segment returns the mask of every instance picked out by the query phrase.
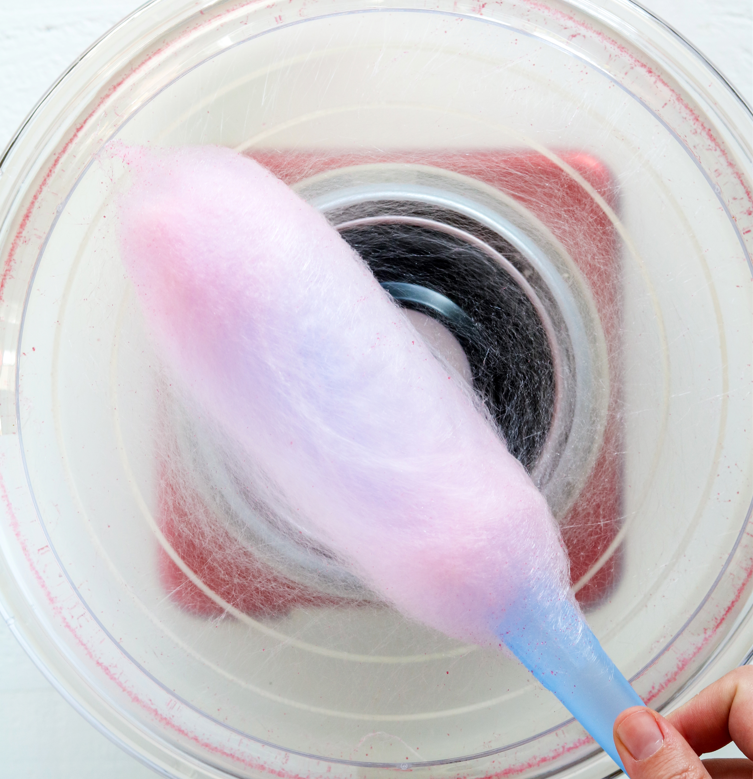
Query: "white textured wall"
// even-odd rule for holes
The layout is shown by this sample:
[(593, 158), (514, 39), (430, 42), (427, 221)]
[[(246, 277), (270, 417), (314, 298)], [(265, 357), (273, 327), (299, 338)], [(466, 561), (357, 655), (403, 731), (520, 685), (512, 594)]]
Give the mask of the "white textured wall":
[[(0, 627), (0, 779), (140, 779), (157, 775), (118, 749), (86, 722), (62, 699), (27, 658), (3, 623)], [(20, 123), (51, 84), (84, 49), (120, 19), (142, 4), (135, 0), (0, 0), (0, 149), (4, 148)], [(709, 58), (748, 102), (753, 106), (753, 0), (646, 0), (641, 4), (676, 28)]]

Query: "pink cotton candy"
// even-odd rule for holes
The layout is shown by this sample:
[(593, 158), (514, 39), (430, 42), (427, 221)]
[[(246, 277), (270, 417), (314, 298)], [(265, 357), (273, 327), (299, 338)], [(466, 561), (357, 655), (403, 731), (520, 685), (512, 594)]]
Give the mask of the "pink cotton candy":
[(121, 253), (163, 360), (186, 392), (239, 447), (253, 472), (262, 474), (301, 532), (332, 548), (376, 591), (407, 615), (462, 640), (499, 644), (499, 628), (518, 603), (536, 604), (543, 582), (567, 600), (568, 566), (557, 529), (545, 501), (465, 385), (438, 360), (364, 264), (323, 217), (256, 162), (225, 149), (208, 147), (156, 152), (112, 146), (111, 153), (126, 160), (133, 180), (120, 205)]

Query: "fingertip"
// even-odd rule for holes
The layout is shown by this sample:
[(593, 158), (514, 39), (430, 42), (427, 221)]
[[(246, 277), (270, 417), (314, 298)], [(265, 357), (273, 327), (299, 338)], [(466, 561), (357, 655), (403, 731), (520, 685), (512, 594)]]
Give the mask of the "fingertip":
[(620, 724), (627, 718), (633, 714), (640, 711), (652, 711), (645, 706), (633, 706), (635, 707), (628, 708), (622, 711), (616, 718), (614, 722), (614, 729), (615, 734)]
[(614, 722), (614, 738), (617, 749), (624, 761), (626, 756), (624, 752), (634, 761), (639, 762), (652, 757), (664, 745), (664, 733), (655, 714), (650, 710), (644, 707), (634, 707), (621, 713)]
[(623, 712), (615, 719), (614, 734), (615, 746), (623, 763), (626, 773), (633, 779), (711, 779), (698, 756), (675, 728), (657, 713), (645, 707), (634, 707)]

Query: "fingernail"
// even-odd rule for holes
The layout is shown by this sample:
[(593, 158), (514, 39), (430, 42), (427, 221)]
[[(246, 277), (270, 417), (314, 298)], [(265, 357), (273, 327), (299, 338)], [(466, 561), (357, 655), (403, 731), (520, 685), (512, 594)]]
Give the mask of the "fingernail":
[(633, 758), (637, 761), (645, 760), (655, 754), (663, 744), (663, 735), (654, 717), (648, 712), (643, 709), (630, 715), (620, 723), (617, 729), (618, 736)]

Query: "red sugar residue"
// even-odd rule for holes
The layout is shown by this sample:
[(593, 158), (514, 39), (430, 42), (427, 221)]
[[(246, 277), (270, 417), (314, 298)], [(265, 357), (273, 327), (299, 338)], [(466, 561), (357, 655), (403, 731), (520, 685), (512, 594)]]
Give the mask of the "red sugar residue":
[(75, 128), (67, 141), (55, 157), (25, 211), (10, 247), (0, 279), (0, 303), (3, 301), (6, 284), (12, 277), (12, 272), (19, 246), (28, 245), (30, 238), (24, 235), (34, 211), (52, 176), (59, 166), (61, 161), (99, 110), (131, 79), (153, 60), (161, 54), (168, 51), (185, 38), (200, 29), (244, 7), (256, 4), (257, 0), (252, 0), (229, 8), (211, 19), (198, 23), (186, 29), (169, 44), (163, 45), (148, 55), (117, 82), (111, 86), (97, 102), (85, 119)]
[[(5, 508), (11, 529), (21, 549), (28, 566), (36, 581), (62, 625), (70, 633), (86, 655), (106, 677), (110, 681), (125, 693), (132, 702), (139, 706), (161, 724), (200, 747), (216, 755), (230, 759), (247, 767), (281, 779), (309, 779), (310, 775), (306, 776), (272, 768), (257, 761), (250, 760), (231, 751), (211, 743), (194, 734), (187, 731), (157, 709), (152, 702), (145, 700), (125, 684), (120, 671), (103, 662), (95, 656), (88, 644), (79, 636), (75, 626), (69, 622), (42, 575), (38, 570), (21, 531), (20, 524), (16, 516), (0, 468), (0, 498)], [(569, 744), (561, 746), (546, 756), (532, 758), (526, 762), (489, 775), (484, 779), (503, 779), (546, 764), (593, 742), (588, 735)], [(331, 766), (327, 766), (327, 773), (331, 772)], [(462, 777), (456, 779), (468, 779)]]
[[(171, 42), (155, 50), (118, 82), (112, 86), (98, 102), (86, 118), (76, 129), (52, 163), (25, 212), (10, 248), (0, 280), (0, 302), (2, 302), (5, 287), (12, 274), (12, 270), (19, 246), (29, 243), (24, 235), (35, 207), (51, 176), (57, 168), (62, 158), (102, 106), (128, 81), (158, 55), (172, 48), (185, 37), (201, 28), (241, 9), (256, 4), (257, 0), (250, 0), (227, 9), (212, 19), (200, 22), (186, 29)], [(749, 205), (744, 214), (753, 216), (753, 196), (742, 175), (709, 128), (673, 88), (649, 66), (620, 44), (592, 26), (561, 11), (549, 8), (536, 0), (525, 0), (530, 7), (574, 26), (587, 32), (628, 59), (633, 66), (641, 70), (670, 93), (676, 104), (696, 128), (721, 154), (731, 172), (745, 192)], [(487, 2), (477, 2), (473, 11), (483, 17)]]
[[(721, 154), (729, 170), (736, 179), (744, 191), (749, 205), (744, 215), (753, 216), (753, 196), (738, 168), (730, 158), (719, 142), (710, 128), (703, 121), (700, 117), (685, 101), (679, 93), (674, 89), (652, 68), (636, 56), (627, 48), (587, 23), (579, 20), (561, 11), (550, 8), (537, 0), (523, 0), (526, 4), (535, 9), (574, 26), (586, 32), (597, 39), (607, 47), (616, 51), (630, 62), (632, 66), (642, 71), (670, 94), (674, 103), (686, 117), (695, 127), (697, 132), (708, 140)], [(720, 175), (719, 171), (715, 171), (716, 176)], [(571, 39), (578, 37), (574, 34)]]
[[(49, 602), (56, 616), (102, 673), (125, 693), (133, 703), (137, 704), (163, 725), (210, 752), (283, 779), (301, 779), (300, 776), (249, 761), (232, 752), (205, 741), (196, 735), (187, 732), (126, 686), (117, 671), (96, 657), (68, 620), (35, 564), (34, 559), (25, 542), (0, 470), (0, 498), (6, 510), (10, 527), (22, 551), (25, 560), (37, 584)], [(233, 6), (214, 18), (202, 21), (186, 29), (173, 41), (155, 50), (106, 91), (81, 124), (77, 126), (53, 160), (27, 207), (12, 241), (0, 278), (0, 301), (2, 301), (7, 283), (11, 279), (19, 248), (29, 244), (30, 238), (26, 233), (32, 216), (53, 175), (68, 152), (97, 113), (117, 92), (152, 60), (171, 49), (180, 41), (195, 31), (243, 8), (256, 4), (256, 0)], [(652, 69), (624, 47), (584, 22), (579, 21), (560, 11), (553, 10), (534, 0), (525, 0), (531, 7), (561, 19), (587, 32), (618, 52), (670, 93), (679, 109), (688, 117), (698, 133), (705, 137), (721, 154), (733, 176), (737, 179), (751, 204), (745, 212), (748, 216), (753, 215), (753, 197), (740, 172), (722, 148), (711, 130), (668, 83)], [(735, 608), (753, 576), (752, 566), (731, 603), (691, 654), (683, 658), (675, 672), (649, 694), (648, 701), (652, 700), (676, 680), (713, 637)], [(544, 765), (591, 742), (590, 737), (584, 737), (547, 755), (490, 775), (486, 779), (504, 779)], [(482, 16), (487, 3), (478, 2), (473, 10)]]
[(97, 657), (87, 643), (79, 634), (75, 625), (70, 622), (66, 616), (66, 610), (59, 605), (58, 600), (49, 588), (44, 577), (37, 567), (33, 556), (22, 533), (20, 524), (13, 508), (3, 476), (0, 468), (0, 500), (4, 506), (11, 530), (21, 550), (28, 567), (37, 585), (44, 595), (58, 621), (71, 635), (77, 644), (105, 677), (117, 687), (135, 704), (162, 725), (187, 740), (213, 754), (230, 759), (247, 767), (281, 779), (307, 779), (309, 777), (274, 768), (207, 741), (199, 736), (186, 730), (161, 712), (151, 701), (145, 700), (122, 680), (122, 670), (107, 664)]
[(753, 563), (746, 572), (742, 582), (732, 600), (724, 611), (716, 620), (712, 627), (706, 630), (702, 639), (692, 650), (680, 657), (676, 669), (661, 682), (653, 686), (645, 698), (646, 703), (653, 701), (672, 684), (676, 681), (716, 635), (726, 620), (731, 615), (745, 593), (753, 576)]
[(714, 634), (711, 630), (704, 637), (702, 641), (688, 653), (680, 657), (677, 666), (673, 672), (660, 682), (652, 686), (649, 692), (644, 697), (645, 704), (650, 704), (681, 676), (686, 670), (692, 662), (710, 641)]
[(485, 779), (505, 779), (511, 776), (515, 776), (520, 774), (527, 770), (538, 768), (566, 754), (568, 754), (587, 745), (595, 743), (590, 736), (585, 736), (569, 744), (563, 745), (546, 756), (533, 758), (519, 765), (510, 767), (501, 771), (487, 776)]

